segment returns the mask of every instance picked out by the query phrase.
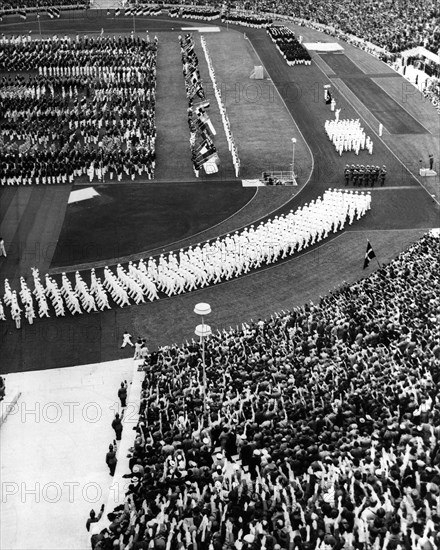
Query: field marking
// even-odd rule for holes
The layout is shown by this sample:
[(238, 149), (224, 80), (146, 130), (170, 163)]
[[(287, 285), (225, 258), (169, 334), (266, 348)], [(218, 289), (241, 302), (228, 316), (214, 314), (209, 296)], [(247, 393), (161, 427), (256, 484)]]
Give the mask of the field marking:
[[(382, 229), (378, 228), (379, 229), (368, 229), (368, 233), (377, 232), (400, 232), (419, 231), (423, 231), (427, 232), (430, 231), (436, 228), (430, 227), (428, 228), (397, 228), (391, 229), (393, 228), (385, 229), (387, 228)], [(354, 229), (352, 230), (348, 228), (346, 232), (353, 233), (364, 233), (367, 231), (365, 230)]]
[[(393, 101), (400, 107), (407, 112), (407, 114), (419, 124), (425, 131), (431, 135), (433, 135), (422, 123), (418, 121), (416, 117), (411, 113), (401, 103), (388, 93), (388, 91), (375, 81), (375, 78), (383, 78), (380, 76), (370, 76), (371, 73), (367, 73), (353, 59), (344, 53), (348, 60), (354, 64), (362, 73), (358, 78), (368, 78), (377, 86)], [(355, 91), (354, 93), (349, 86), (344, 82), (344, 77), (333, 71), (329, 65), (324, 61), (324, 64), (331, 69), (336, 76), (335, 81), (337, 77), (356, 97)], [(406, 80), (401, 74), (391, 68), (395, 73), (386, 73), (390, 76), (385, 76), (385, 78), (394, 77), (399, 77), (403, 80)], [(375, 119), (378, 120), (377, 118), (365, 104), (359, 99), (362, 104)], [(400, 135), (398, 134), (393, 134), (387, 129), (390, 135)], [(399, 134), (402, 135), (414, 135), (412, 134)], [(320, 53), (316, 55), (320, 58)], [(322, 70), (318, 63), (317, 66)]]
[[(374, 78), (370, 78), (373, 82), (375, 84), (393, 101), (400, 107), (407, 112), (409, 116), (415, 120), (428, 134), (433, 135), (430, 130), (427, 129), (422, 123), (417, 120), (415, 116), (410, 113), (407, 108), (403, 106), (400, 102), (394, 99), (388, 92), (388, 91), (381, 86), (376, 82), (375, 83)], [(389, 133), (392, 135), (419, 135), (417, 134), (393, 134)]]
[[(409, 186), (411, 185), (405, 186), (396, 186), (388, 185), (390, 186), (370, 187), (364, 188), (370, 191), (393, 190), (410, 189), (418, 189), (418, 185)], [(355, 190), (356, 189), (358, 188), (354, 186)]]
[[(403, 106), (403, 104), (399, 101), (394, 99), (389, 93), (382, 85), (377, 82), (375, 82), (375, 78), (381, 78), (383, 77), (374, 77), (374, 78), (370, 78), (378, 87), (394, 101), (403, 109), (421, 126), (425, 129), (428, 134), (433, 135), (431, 131), (426, 128), (421, 122), (417, 120), (415, 116), (410, 113), (407, 108)], [(396, 72), (396, 77), (398, 76), (403, 80), (409, 84), (412, 84), (403, 77), (403, 76)], [(393, 134), (396, 135), (415, 135), (413, 134)], [(422, 95), (420, 91), (414, 86), (418, 93)], [(433, 108), (435, 110), (434, 105)]]

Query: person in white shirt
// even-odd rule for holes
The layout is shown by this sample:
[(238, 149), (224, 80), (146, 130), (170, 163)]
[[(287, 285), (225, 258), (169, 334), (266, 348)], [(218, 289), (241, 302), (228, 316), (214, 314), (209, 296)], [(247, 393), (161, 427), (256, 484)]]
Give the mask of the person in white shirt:
[(123, 335), (123, 341), (121, 347), (121, 349), (126, 347), (127, 344), (131, 346), (132, 347), (134, 347), (134, 345), (131, 339), (132, 337), (126, 330)]
[(0, 257), (2, 256), (7, 257), (7, 254), (5, 248), (4, 240), (1, 236), (0, 238)]

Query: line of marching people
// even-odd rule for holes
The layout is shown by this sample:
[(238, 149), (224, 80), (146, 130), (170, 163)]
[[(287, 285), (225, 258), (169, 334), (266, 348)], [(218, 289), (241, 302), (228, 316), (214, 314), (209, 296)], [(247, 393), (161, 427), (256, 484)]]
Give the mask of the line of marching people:
[(221, 18), (222, 23), (234, 24), (248, 27), (253, 28), (266, 28), (273, 23), (272, 19), (262, 15), (242, 13), (225, 11), (222, 15)]
[(373, 143), (370, 137), (366, 135), (365, 131), (361, 126), (360, 119), (340, 119), (336, 118), (332, 120), (326, 120), (325, 125), (325, 132), (334, 145), (336, 150), (340, 156), (346, 151), (354, 151), (357, 156), (361, 150), (368, 150), (369, 154), (373, 154)]
[(197, 55), (195, 51), (195, 44), (192, 35), (189, 33), (183, 36), (179, 36), (186, 92), (188, 100), (188, 123), (190, 130), (190, 139), (191, 157), (195, 174), (198, 178), (202, 167), (204, 168), (206, 173), (213, 173), (218, 172), (219, 157), (217, 151), (213, 138), (216, 133), (207, 111), (210, 105), (207, 100), (198, 64), (199, 64)]
[(239, 174), (240, 164), (240, 160), (238, 155), (238, 151), (231, 128), (229, 118), (222, 100), (220, 88), (217, 84), (215, 73), (205, 38), (202, 35), (201, 40), (201, 44), (204, 51), (212, 84), (221, 115), (225, 133), (227, 139), (229, 151), (231, 152), (236, 178)]
[(284, 58), (286, 62), (289, 66), (293, 66), (299, 64), (311, 65), (311, 56), (305, 47), (299, 42), (294, 33), (290, 28), (283, 26), (269, 26), (266, 31), (274, 43), (279, 52)]
[(219, 9), (208, 7), (210, 6), (185, 6), (184, 8), (180, 7), (170, 8), (168, 10), (168, 16), (175, 18), (191, 19), (207, 21), (212, 21), (220, 18), (221, 12)]
[(371, 193), (330, 189), (321, 196), (296, 210), (261, 223), (256, 227), (252, 225), (242, 230), (211, 241), (154, 258), (150, 257), (147, 261), (141, 260), (137, 263), (130, 261), (126, 267), (119, 264), (111, 270), (107, 265), (99, 277), (94, 268), (88, 274), (75, 272), (73, 282), (65, 272), (60, 277), (46, 274), (42, 282), (38, 269), (32, 269), (33, 291), (28, 287), (24, 277), (20, 279), (20, 293), (13, 290), (8, 280), (4, 281), (3, 304), (0, 298), (0, 319), (6, 321), (5, 307), (10, 309), (10, 315), (20, 329), (22, 311), (31, 325), (36, 317), (49, 317), (52, 310), (58, 318), (69, 313), (73, 315), (143, 303), (159, 299), (161, 294), (172, 296), (229, 280), (292, 255), (325, 239), (332, 232), (342, 231), (346, 223), (351, 224), (366, 214), (371, 208)]

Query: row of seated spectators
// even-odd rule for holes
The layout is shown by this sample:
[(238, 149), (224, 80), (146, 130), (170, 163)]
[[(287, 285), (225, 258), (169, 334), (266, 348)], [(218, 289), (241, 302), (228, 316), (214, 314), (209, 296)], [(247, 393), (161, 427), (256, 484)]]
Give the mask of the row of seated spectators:
[(212, 336), (206, 342), (206, 381), (203, 385), (201, 346), (197, 343), (167, 347), (151, 354), (146, 362), (138, 425), (129, 465), (129, 484), (124, 503), (108, 514), (109, 526), (91, 536), (94, 549), (221, 550), (434, 550), (440, 543), (440, 302), (439, 288), (440, 236), (428, 233), (399, 257), (364, 280), (343, 287), (320, 300), (295, 309)]

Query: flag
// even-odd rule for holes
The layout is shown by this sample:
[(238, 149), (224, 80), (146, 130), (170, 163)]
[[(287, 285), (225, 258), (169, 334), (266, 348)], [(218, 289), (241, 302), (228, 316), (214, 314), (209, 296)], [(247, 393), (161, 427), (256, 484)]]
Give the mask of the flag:
[(59, 10), (55, 8), (48, 8), (47, 11), (47, 13), (51, 19), (58, 18), (60, 18), (60, 10)]
[(367, 243), (367, 249), (365, 255), (364, 263), (363, 268), (364, 269), (368, 266), (371, 260), (376, 257), (376, 256), (372, 247), (369, 241)]

